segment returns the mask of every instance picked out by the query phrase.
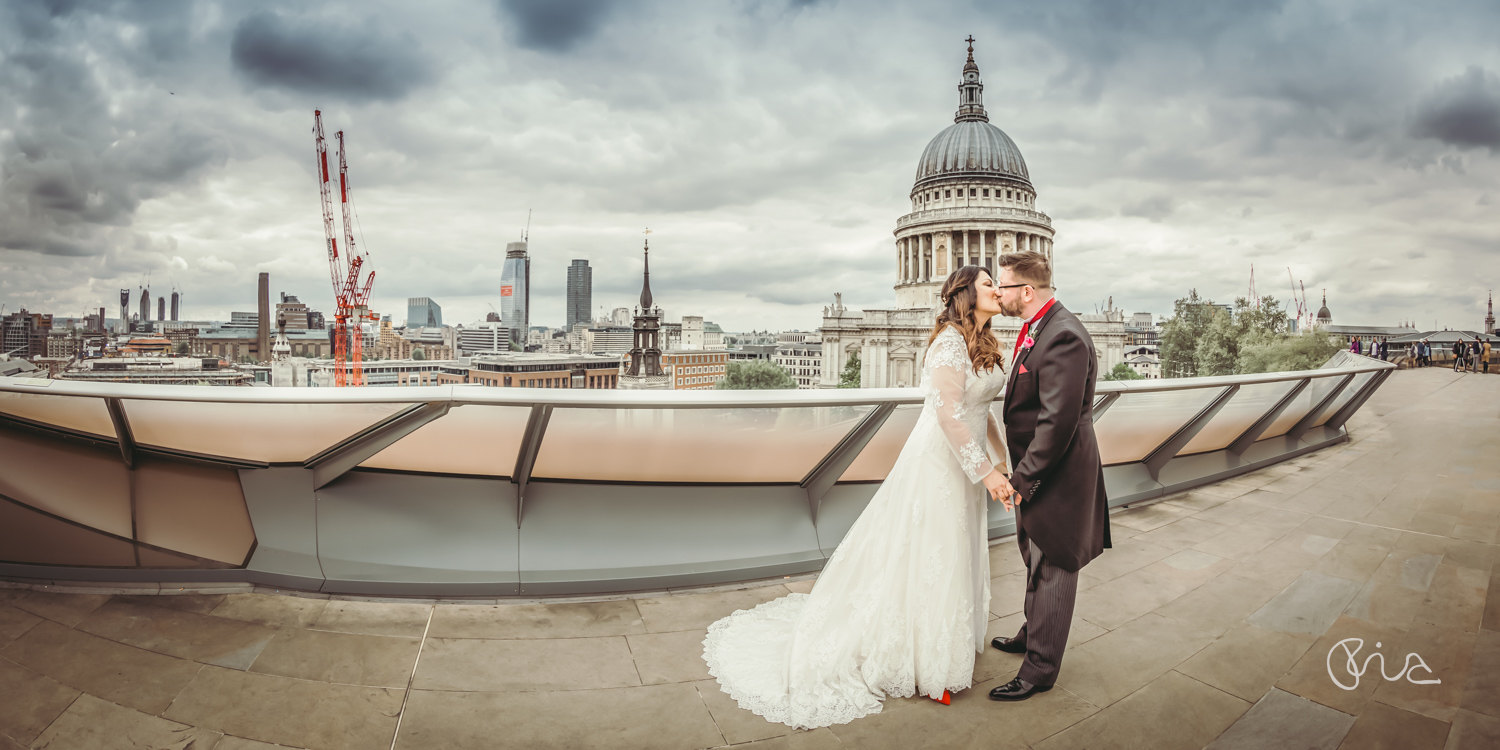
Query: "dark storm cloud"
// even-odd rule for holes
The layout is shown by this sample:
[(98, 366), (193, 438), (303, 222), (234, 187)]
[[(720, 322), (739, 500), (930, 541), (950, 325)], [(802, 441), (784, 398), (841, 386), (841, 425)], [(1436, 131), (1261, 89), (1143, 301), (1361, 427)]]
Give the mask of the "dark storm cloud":
[(224, 140), (202, 125), (160, 117), (156, 110), (146, 117), (110, 97), (119, 93), (100, 86), (101, 75), (67, 44), (55, 43), (54, 38), (71, 30), (67, 12), (41, 19), (32, 8), (19, 8), (17, 16), (26, 38), (0, 41), (0, 100), (8, 102), (0, 127), (0, 248), (66, 256), (104, 256), (116, 245), (135, 249), (152, 243), (130, 234), (131, 217), (142, 201), (199, 178), (207, 168), (224, 164), (228, 149)]
[(614, 11), (616, 4), (614, 0), (498, 0), (497, 8), (502, 18), (513, 23), (513, 36), (520, 46), (545, 52), (565, 52), (594, 35)]
[(1440, 83), (1420, 105), (1414, 123), (1413, 134), (1421, 138), (1430, 138), (1463, 148), (1486, 148), (1500, 151), (1500, 77), (1478, 66), (1471, 66), (1463, 73)]
[(416, 39), (410, 34), (390, 35), (371, 23), (358, 28), (306, 19), (287, 19), (274, 12), (260, 11), (241, 20), (235, 28), (231, 44), (231, 58), (235, 67), (256, 84), (351, 100), (392, 100), (401, 98), (432, 77), (431, 67), (418, 46)]

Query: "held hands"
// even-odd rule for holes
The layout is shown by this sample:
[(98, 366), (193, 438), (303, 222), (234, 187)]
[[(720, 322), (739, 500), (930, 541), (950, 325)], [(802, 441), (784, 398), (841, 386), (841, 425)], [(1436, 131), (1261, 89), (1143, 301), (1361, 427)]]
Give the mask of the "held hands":
[(982, 480), (992, 499), (1000, 501), (1007, 511), (1014, 511), (1016, 505), (1020, 503), (1021, 497), (1010, 484), (1007, 477), (995, 468)]

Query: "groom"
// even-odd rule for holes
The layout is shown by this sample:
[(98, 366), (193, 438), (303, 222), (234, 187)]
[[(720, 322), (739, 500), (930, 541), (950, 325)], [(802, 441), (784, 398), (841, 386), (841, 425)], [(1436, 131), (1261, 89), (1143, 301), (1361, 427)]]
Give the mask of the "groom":
[(1028, 573), (1024, 608), (1025, 622), (1013, 638), (996, 637), (992, 644), (1001, 651), (1026, 655), (1016, 678), (989, 693), (993, 700), (1017, 701), (1051, 689), (1058, 676), (1076, 599), (1078, 571), (1110, 545), (1106, 489), (1091, 417), (1097, 362), (1091, 338), (1079, 319), (1055, 300), (1050, 265), (1045, 255), (1029, 251), (1001, 256), (998, 283), (1001, 314), (1025, 320), (1014, 348), (1003, 410), (1009, 454), (1014, 471), (999, 493), (1006, 508), (1016, 511), (1017, 539)]

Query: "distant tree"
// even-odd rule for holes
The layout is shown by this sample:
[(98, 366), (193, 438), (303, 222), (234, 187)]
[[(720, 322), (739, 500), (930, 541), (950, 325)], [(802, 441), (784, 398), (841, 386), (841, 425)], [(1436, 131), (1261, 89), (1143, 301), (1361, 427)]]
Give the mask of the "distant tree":
[(186, 342), (182, 342), (177, 345), (175, 350), (176, 354), (184, 356), (189, 353), (189, 347)]
[(1102, 380), (1109, 381), (1122, 381), (1143, 379), (1143, 376), (1138, 373), (1126, 363), (1122, 362), (1116, 364), (1112, 369), (1103, 376)]
[(1289, 333), (1289, 322), (1281, 302), (1273, 296), (1265, 296), (1260, 299), (1258, 306), (1251, 307), (1245, 298), (1236, 298), (1236, 316), (1245, 334), (1282, 337)]
[(838, 388), (859, 388), (861, 381), (861, 361), (858, 351), (850, 355), (842, 372)]
[(765, 360), (751, 360), (740, 362), (731, 362), (727, 365), (725, 377), (716, 384), (716, 389), (730, 390), (794, 389), (798, 386), (788, 371), (773, 362)]
[(1211, 320), (1213, 308), (1210, 301), (1199, 296), (1193, 288), (1187, 297), (1175, 300), (1173, 317), (1162, 323), (1160, 354), (1163, 377), (1171, 378), (1198, 376), (1196, 353), (1197, 346)]
[(1239, 341), (1242, 331), (1239, 321), (1236, 316), (1217, 307), (1209, 307), (1209, 322), (1196, 342), (1194, 358), (1197, 376), (1217, 376), (1234, 374), (1239, 350)]
[(1254, 336), (1240, 350), (1237, 371), (1244, 374), (1309, 370), (1318, 368), (1342, 348), (1337, 341), (1321, 332), (1312, 331), (1299, 334), (1280, 337)]
[(426, 360), (426, 355), (424, 349), (419, 346), (412, 351), (412, 359), (415, 361), (421, 361)]

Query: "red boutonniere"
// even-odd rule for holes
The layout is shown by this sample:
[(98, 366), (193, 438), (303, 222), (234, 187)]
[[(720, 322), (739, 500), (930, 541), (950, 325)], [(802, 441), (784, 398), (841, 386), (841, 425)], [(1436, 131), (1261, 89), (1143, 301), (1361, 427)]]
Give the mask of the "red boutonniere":
[(1022, 352), (1028, 350), (1034, 346), (1035, 342), (1034, 338), (1029, 335), (1023, 340), (1022, 348)]

